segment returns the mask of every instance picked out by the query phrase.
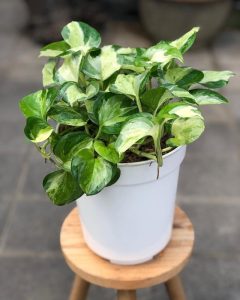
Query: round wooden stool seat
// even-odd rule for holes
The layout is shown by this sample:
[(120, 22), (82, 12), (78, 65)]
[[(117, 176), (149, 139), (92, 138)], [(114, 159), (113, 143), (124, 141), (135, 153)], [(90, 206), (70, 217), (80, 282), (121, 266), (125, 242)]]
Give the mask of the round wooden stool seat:
[[(65, 220), (62, 226), (60, 240), (63, 253), (67, 263), (74, 273), (87, 282), (99, 285), (108, 288), (113, 288), (119, 290), (133, 290), (152, 286), (161, 283), (166, 282), (177, 275), (183, 268), (187, 262), (192, 252), (194, 241), (194, 232), (192, 224), (188, 217), (181, 209), (177, 207), (175, 213), (173, 230), (171, 239), (168, 245), (163, 252), (159, 253), (153, 260), (139, 265), (127, 266), (115, 265), (93, 253), (84, 242), (78, 212), (76, 208), (72, 210)], [(134, 298), (125, 298), (128, 299), (136, 299)], [(174, 298), (177, 299), (184, 299), (182, 298)]]

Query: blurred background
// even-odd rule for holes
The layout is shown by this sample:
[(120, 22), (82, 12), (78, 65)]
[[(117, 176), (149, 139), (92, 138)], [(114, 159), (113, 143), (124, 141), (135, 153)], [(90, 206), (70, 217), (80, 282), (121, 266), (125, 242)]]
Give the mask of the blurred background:
[[(230, 99), (229, 105), (207, 107), (203, 109), (207, 124), (205, 133), (200, 139), (188, 148), (187, 156), (182, 166), (178, 196), (178, 201), (192, 219), (196, 232), (196, 241), (195, 250), (190, 263), (182, 275), (189, 300), (240, 300), (240, 101), (239, 97), (240, 91), (240, 1), (222, 0), (87, 0), (0, 0), (0, 193), (0, 300), (67, 300), (73, 277), (60, 252), (59, 241), (60, 226), (72, 206), (62, 208), (55, 207), (50, 203), (42, 189), (42, 178), (49, 170), (33, 146), (25, 140), (23, 133), (24, 121), (18, 109), (18, 102), (23, 96), (41, 88), (41, 70), (45, 61), (38, 59), (39, 49), (43, 44), (60, 39), (59, 31), (69, 20), (79, 20), (84, 21), (97, 28), (102, 34), (104, 44), (113, 43), (125, 46), (138, 46), (145, 47), (161, 39), (173, 39), (184, 33), (194, 26), (201, 26), (197, 46), (186, 55), (185, 64), (202, 69), (231, 70), (237, 74), (222, 92)], [(162, 286), (139, 291), (139, 300), (147, 300), (168, 299)], [(89, 299), (114, 299), (114, 291), (109, 291), (93, 286), (90, 291)]]

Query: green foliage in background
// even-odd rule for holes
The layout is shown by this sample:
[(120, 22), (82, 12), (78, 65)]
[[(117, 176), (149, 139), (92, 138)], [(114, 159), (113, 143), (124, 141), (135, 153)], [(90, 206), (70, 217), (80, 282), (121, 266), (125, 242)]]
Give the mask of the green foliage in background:
[[(200, 71), (190, 67), (183, 66), (183, 55), (194, 43), (199, 28), (194, 28), (176, 41), (171, 42), (163, 41), (147, 49), (143, 48), (125, 48), (115, 45), (110, 45), (100, 48), (101, 38), (99, 33), (93, 28), (83, 22), (71, 22), (63, 28), (62, 33), (63, 41), (55, 42), (42, 48), (40, 55), (50, 58), (43, 69), (43, 89), (25, 97), (20, 102), (20, 108), (26, 119), (25, 136), (34, 143), (44, 158), (55, 164), (57, 170), (44, 178), (43, 185), (50, 199), (57, 205), (63, 205), (72, 202), (84, 194), (91, 195), (99, 193), (103, 188), (112, 184), (117, 181), (120, 175), (118, 163), (122, 161), (126, 152), (131, 152), (145, 158), (156, 160), (160, 168), (163, 162), (162, 155), (165, 151), (183, 145), (189, 144), (198, 139), (204, 130), (204, 120), (199, 109), (200, 105), (228, 103), (227, 99), (213, 89), (224, 87), (233, 73), (228, 71)], [(140, 146), (152, 143), (153, 152), (148, 154), (140, 150)], [(167, 149), (161, 149), (161, 140), (167, 137), (166, 144)]]

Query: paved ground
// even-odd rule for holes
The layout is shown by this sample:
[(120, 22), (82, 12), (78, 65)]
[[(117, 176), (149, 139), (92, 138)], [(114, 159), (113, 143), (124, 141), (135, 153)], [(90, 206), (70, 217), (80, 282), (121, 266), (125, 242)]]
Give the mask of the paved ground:
[[(42, 62), (37, 59), (38, 47), (17, 32), (25, 22), (26, 10), (19, 0), (0, 0), (0, 99), (1, 103), (0, 114), (0, 192), (0, 300), (62, 300), (67, 299), (73, 276), (66, 266), (59, 250), (59, 231), (61, 223), (71, 207), (59, 208), (49, 203), (41, 188), (41, 181), (48, 168), (30, 144), (25, 141), (22, 133), (24, 122), (18, 110), (18, 100), (24, 95), (40, 87)], [(188, 153), (182, 168), (178, 197), (179, 202), (191, 217), (196, 229), (197, 240), (193, 258), (184, 272), (183, 277), (189, 300), (240, 300), (240, 187), (240, 130), (239, 77), (238, 75), (224, 92), (231, 100), (231, 105), (204, 108), (207, 124), (206, 132), (201, 139), (188, 148)], [(228, 31), (221, 34), (213, 48), (192, 53), (186, 59), (187, 63), (205, 69), (229, 69), (238, 73), (240, 69), (240, 32)], [(144, 46), (149, 43), (148, 39), (140, 34), (136, 28), (117, 23), (108, 25), (104, 41), (133, 45)], [(140, 300), (147, 300), (167, 299), (163, 287), (155, 287), (139, 292)], [(113, 291), (107, 291), (94, 286), (91, 290), (89, 299), (113, 299)]]

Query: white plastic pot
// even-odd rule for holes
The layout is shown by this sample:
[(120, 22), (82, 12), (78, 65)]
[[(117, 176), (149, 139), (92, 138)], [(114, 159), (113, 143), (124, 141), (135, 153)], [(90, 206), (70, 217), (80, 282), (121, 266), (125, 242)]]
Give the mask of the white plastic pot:
[(120, 179), (113, 185), (106, 188), (98, 194), (93, 196), (84, 196), (77, 200), (77, 204), (79, 211), (84, 237), (87, 244), (95, 253), (102, 257), (107, 259), (116, 264), (124, 264), (128, 265), (141, 263), (150, 260), (155, 255), (165, 248), (170, 240), (173, 222), (176, 195), (180, 165), (184, 158), (186, 150), (186, 146), (182, 146), (163, 156), (163, 167), (160, 168), (160, 176), (157, 181), (157, 167), (156, 162), (145, 161), (143, 162), (120, 164), (121, 174)]

